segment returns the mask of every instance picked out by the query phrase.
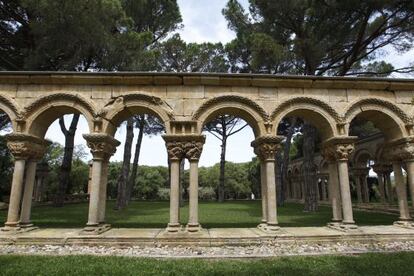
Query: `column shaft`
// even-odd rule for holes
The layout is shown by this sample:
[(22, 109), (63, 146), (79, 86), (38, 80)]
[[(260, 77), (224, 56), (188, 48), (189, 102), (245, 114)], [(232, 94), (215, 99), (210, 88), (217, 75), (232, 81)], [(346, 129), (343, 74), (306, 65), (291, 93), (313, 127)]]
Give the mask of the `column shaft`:
[(329, 180), (329, 188), (328, 190), (330, 194), (329, 196), (331, 201), (332, 207), (333, 216), (332, 218), (332, 222), (338, 222), (342, 221), (342, 217), (341, 202), (340, 190), (338, 176), (338, 169), (336, 161), (329, 163), (329, 173), (330, 171)]
[(100, 198), (100, 194), (102, 174), (102, 159), (94, 159), (92, 166), (92, 172), (91, 187), (89, 203), (89, 210), (87, 227), (95, 227), (99, 225), (99, 216)]
[(341, 194), (342, 203), (343, 221), (341, 221), (345, 224), (354, 224), (352, 205), (350, 189), (349, 181), (348, 168), (348, 161), (346, 160), (339, 160), (338, 163), (338, 171), (340, 188)]
[(109, 160), (104, 160), (102, 164), (101, 186), (100, 188), (99, 209), (98, 208), (99, 215), (98, 213), (99, 218), (98, 220), (100, 224), (104, 224), (105, 222), (106, 206), (107, 196), (107, 192), (108, 172)]
[(24, 189), (22, 203), (20, 218), (20, 226), (24, 227), (24, 226), (28, 227), (31, 226), (30, 220), (32, 203), (33, 193), (34, 186), (36, 173), (37, 163), (36, 161), (30, 160), (31, 161), (27, 162), (26, 169), (26, 173)]
[(394, 201), (394, 192), (391, 181), (390, 172), (386, 172), (388, 173), (385, 173), (386, 187), (387, 191), (388, 201), (389, 203), (393, 203)]
[(266, 180), (267, 176), (266, 171), (266, 165), (264, 161), (260, 161), (260, 165), (261, 183), (261, 187), (262, 207), (262, 223), (266, 223), (267, 221), (267, 197)]
[(268, 208), (267, 223), (268, 226), (273, 227), (277, 226), (278, 223), (277, 218), (277, 214), (276, 193), (275, 172), (275, 168), (274, 166), (275, 160), (267, 160), (265, 161), (266, 169), (266, 173), (267, 195), (267, 203), (268, 201), (267, 208)]
[(356, 186), (357, 197), (357, 201), (358, 203), (362, 203), (363, 202), (362, 197), (361, 181), (361, 177), (358, 173), (354, 178)]
[(188, 231), (198, 231), (199, 229), (198, 212), (198, 160), (190, 160), (189, 193), (189, 214)]
[(378, 173), (377, 176), (378, 181), (379, 189), (381, 200), (382, 203), (384, 203), (386, 199), (385, 192), (384, 178), (384, 174), (382, 173)]
[(411, 220), (411, 218), (409, 212), (407, 198), (406, 188), (406, 184), (403, 178), (403, 176), (401, 162), (396, 161), (394, 162), (393, 163), (393, 167), (396, 186), (398, 201), (400, 213), (400, 217), (399, 219), (400, 221), (404, 221)]
[(180, 225), (179, 218), (180, 214), (179, 205), (179, 173), (180, 161), (178, 160), (171, 160), (170, 163), (170, 217), (170, 221), (168, 225), (168, 231), (173, 232), (175, 232), (179, 230)]
[(20, 203), (22, 195), (23, 183), (25, 167), (26, 160), (22, 159), (17, 159), (19, 160), (15, 160), (15, 164), (14, 169), (12, 184), (10, 195), (9, 205), (8, 212), (7, 221), (5, 224), (6, 227), (16, 227), (19, 219)]
[(412, 206), (414, 209), (414, 160), (408, 160), (410, 161), (406, 161), (407, 173), (408, 182), (409, 186), (411, 199)]
[(362, 182), (364, 197), (364, 202), (369, 203), (370, 199), (369, 201), (369, 190), (367, 180), (367, 175), (363, 175), (362, 178)]

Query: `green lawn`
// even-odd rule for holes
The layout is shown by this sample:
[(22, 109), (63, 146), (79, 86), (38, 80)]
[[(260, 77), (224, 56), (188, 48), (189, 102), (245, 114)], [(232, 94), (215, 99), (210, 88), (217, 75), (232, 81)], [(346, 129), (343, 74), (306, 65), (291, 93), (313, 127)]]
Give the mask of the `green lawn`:
[(178, 260), (164, 260), (118, 257), (74, 256), (55, 257), (45, 256), (0, 256), (0, 275), (123, 275), (244, 275), (377, 275), (412, 275), (414, 268), (414, 253), (397, 253), (395, 254), (366, 254), (355, 256), (329, 256), (307, 257), (288, 257), (258, 260), (221, 260), (217, 261), (209, 260), (182, 259)]
[[(261, 216), (261, 201), (234, 201), (232, 202), (219, 203), (213, 202), (200, 202), (199, 209), (200, 221), (204, 228), (220, 227), (255, 227), (260, 222)], [(162, 228), (166, 226), (169, 216), (169, 202), (133, 201), (127, 209), (120, 211), (113, 210), (114, 202), (109, 200), (107, 208), (107, 222), (116, 227), (143, 228)], [(58, 208), (47, 206), (37, 207), (33, 208), (32, 216), (32, 220), (35, 225), (45, 227), (83, 227), (86, 223), (88, 211), (88, 203), (82, 203), (80, 204), (69, 204), (62, 208)], [(285, 204), (287, 205), (278, 209), (278, 216), (281, 227), (318, 226), (324, 226), (331, 218), (331, 209), (328, 207), (320, 207), (319, 211), (315, 213), (309, 213), (303, 212), (303, 206), (299, 204)], [(392, 215), (355, 211), (354, 216), (358, 225), (388, 225), (398, 218), (396, 215)], [(186, 224), (188, 215), (188, 205), (181, 209), (181, 222)], [(6, 218), (6, 211), (0, 211), (0, 223), (3, 224)]]

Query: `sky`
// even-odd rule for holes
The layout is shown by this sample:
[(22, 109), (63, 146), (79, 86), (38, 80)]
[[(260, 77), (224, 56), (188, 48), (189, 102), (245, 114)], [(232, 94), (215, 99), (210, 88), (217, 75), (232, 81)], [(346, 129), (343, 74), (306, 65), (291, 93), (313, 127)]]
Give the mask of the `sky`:
[[(225, 43), (230, 41), (236, 36), (233, 32), (227, 28), (227, 23), (221, 12), (227, 1), (223, 0), (177, 0), (181, 11), (184, 26), (179, 32), (182, 38), (188, 42), (220, 42)], [(241, 132), (229, 139), (227, 154), (227, 160), (234, 162), (249, 162), (254, 155), (250, 143), (254, 138), (251, 128), (247, 127)], [(142, 149), (140, 156), (140, 164), (147, 165), (167, 165), (167, 156), (164, 142), (160, 136), (153, 137), (144, 137)], [(200, 166), (210, 166), (219, 162), (220, 150), (220, 144), (219, 140), (211, 135), (207, 135), (207, 140), (200, 161)], [(386, 61), (391, 62), (398, 67), (407, 65), (407, 61), (411, 60), (414, 55), (414, 51), (402, 55), (398, 55), (391, 52)], [(45, 138), (64, 144), (64, 137), (60, 130), (57, 121), (50, 126)], [(88, 132), (86, 121), (81, 117), (75, 139), (75, 144), (82, 144), (86, 146), (82, 134)], [(116, 154), (112, 157), (111, 161), (121, 161), (123, 156), (123, 150), (124, 142), (118, 148)], [(125, 127), (118, 129), (115, 138), (122, 142), (125, 140)], [(248, 0), (241, 0), (242, 5), (247, 8), (248, 4)], [(69, 124), (71, 116), (66, 116), (67, 125)], [(134, 142), (137, 134), (136, 132)]]

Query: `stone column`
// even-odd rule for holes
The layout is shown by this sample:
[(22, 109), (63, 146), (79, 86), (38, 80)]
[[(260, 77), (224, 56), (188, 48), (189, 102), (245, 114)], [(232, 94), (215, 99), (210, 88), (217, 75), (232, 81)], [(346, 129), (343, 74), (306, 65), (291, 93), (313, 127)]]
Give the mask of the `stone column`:
[(177, 232), (181, 229), (180, 218), (179, 194), (180, 184), (180, 164), (182, 159), (185, 158), (185, 146), (186, 142), (182, 136), (176, 135), (163, 135), (163, 139), (165, 140), (167, 149), (170, 167), (170, 216), (166, 231), (171, 232)]
[(403, 222), (412, 220), (409, 213), (407, 196), (406, 189), (406, 183), (405, 183), (402, 171), (402, 166), (401, 162), (397, 161), (393, 161), (393, 167), (396, 186), (397, 195), (398, 199), (399, 207), (400, 214), (399, 221)]
[[(33, 136), (19, 133), (13, 133), (6, 136), (8, 148), (14, 156), (15, 162), (12, 184), (10, 196), (7, 220), (3, 229), (4, 231), (15, 230), (19, 230), (19, 219), (20, 207), (22, 196), (26, 164), (26, 161), (31, 158), (36, 157), (43, 152), (48, 143), (44, 140)], [(36, 167), (29, 163), (29, 173), (26, 177), (26, 183), (28, 183), (27, 189), (25, 189), (24, 208), (24, 219), (28, 222), (30, 218), (31, 199), (33, 191), (35, 172)]]
[(328, 159), (329, 169), (329, 189), (328, 187), (330, 202), (331, 200), (332, 212), (332, 217), (331, 222), (335, 224), (341, 223), (342, 219), (341, 200), (338, 175), (338, 170), (336, 160), (332, 159)]
[(266, 166), (264, 161), (260, 160), (260, 170), (261, 184), (262, 210), (262, 223), (258, 226), (262, 227), (266, 225), (267, 221), (267, 198), (266, 179)]
[(391, 177), (392, 167), (391, 165), (391, 169), (384, 172), (385, 180), (385, 185), (387, 196), (388, 203), (391, 204), (394, 202), (394, 191), (392, 186)]
[(324, 142), (323, 149), (324, 147), (324, 156), (330, 156), (331, 159), (336, 159), (337, 163), (339, 182), (342, 204), (342, 213), (343, 217), (342, 224), (339, 226), (344, 229), (353, 229), (357, 228), (354, 221), (353, 216), (350, 188), (349, 182), (348, 161), (350, 155), (354, 149), (354, 143), (357, 137), (334, 137)]
[(205, 141), (205, 136), (191, 136), (195, 139), (185, 144), (185, 157), (189, 160), (190, 164), (189, 189), (189, 220), (187, 226), (187, 231), (192, 232), (198, 232), (201, 228), (198, 218), (198, 164), (202, 151), (203, 145)]
[(20, 227), (24, 228), (28, 228), (33, 226), (30, 221), (31, 209), (32, 205), (33, 191), (35, 179), (36, 174), (37, 160), (31, 160), (26, 163), (26, 172), (24, 188), (20, 218), (20, 222), (19, 223)]
[[(364, 201), (365, 203), (369, 203), (370, 202), (369, 195), (369, 189), (367, 181), (368, 173), (369, 172), (367, 172), (362, 175), (362, 185), (363, 189)], [(367, 170), (366, 168), (365, 171)]]
[(254, 140), (251, 144), (256, 154), (259, 158), (264, 163), (266, 174), (267, 207), (267, 219), (266, 226), (262, 228), (267, 231), (276, 231), (279, 229), (277, 217), (276, 190), (275, 165), (275, 155), (278, 150), (280, 150), (283, 137), (277, 136), (263, 136)]
[(109, 158), (105, 158), (102, 162), (102, 166), (101, 185), (99, 203), (100, 205), (98, 209), (99, 210), (98, 219), (100, 225), (105, 225), (106, 206), (107, 196), (108, 173), (109, 165)]
[(414, 209), (414, 159), (410, 159), (405, 162), (406, 163), (407, 173), (408, 185), (409, 185), (411, 201), (412, 206)]
[(386, 201), (385, 189), (384, 172), (384, 166), (381, 164), (375, 164), (373, 167), (374, 172), (377, 174), (378, 183), (378, 187), (380, 195), (380, 199), (382, 203), (385, 203)]
[(95, 133), (90, 134), (84, 134), (83, 136), (87, 143), (87, 144), (91, 151), (93, 158), (92, 164), (91, 181), (89, 204), (88, 221), (84, 231), (85, 234), (99, 234), (109, 229), (109, 225), (100, 225), (100, 219), (105, 210), (100, 210), (103, 206), (101, 201), (103, 193), (101, 190), (104, 184), (102, 180), (103, 170), (103, 165), (104, 161), (109, 159), (116, 151), (116, 147), (120, 145), (120, 142), (116, 140), (111, 136), (105, 134)]
[(362, 203), (363, 202), (362, 197), (361, 180), (361, 175), (357, 170), (353, 170), (354, 180), (355, 182), (355, 186), (357, 195), (357, 201), (358, 203)]
[[(384, 155), (389, 157), (392, 162), (392, 165), (394, 172), (398, 202), (400, 214), (399, 220), (394, 223), (394, 224), (406, 227), (414, 227), (411, 217), (409, 213), (408, 203), (407, 196), (407, 184), (404, 180), (402, 169), (402, 166), (404, 161), (408, 163), (411, 163), (406, 161), (414, 160), (414, 137), (406, 137), (387, 144), (384, 150), (385, 154)], [(410, 175), (412, 167), (407, 167), (407, 171), (410, 171)], [(411, 178), (412, 176), (408, 177)]]

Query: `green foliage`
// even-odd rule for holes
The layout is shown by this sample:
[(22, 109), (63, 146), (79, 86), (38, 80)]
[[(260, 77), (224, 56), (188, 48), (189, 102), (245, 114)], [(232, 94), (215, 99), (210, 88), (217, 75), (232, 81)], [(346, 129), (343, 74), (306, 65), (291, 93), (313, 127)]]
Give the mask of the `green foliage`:
[(154, 70), (156, 66), (156, 56), (153, 47), (157, 41), (166, 37), (168, 33), (180, 27), (181, 17), (176, 1), (170, 0), (142, 1), (122, 0), (75, 0), (71, 1), (59, 0), (20, 0), (16, 1), (0, 1), (0, 31), (2, 35), (0, 39), (0, 69), (7, 70), (74, 70), (78, 71), (97, 70)]
[(180, 38), (179, 34), (176, 34), (159, 46), (159, 67), (161, 71), (184, 72), (228, 72), (228, 66), (225, 57), (224, 46), (220, 43), (204, 43), (200, 44), (194, 43), (187, 43)]
[(384, 62), (369, 63), (374, 59), (379, 59), (384, 52), (380, 51), (386, 46), (392, 46), (399, 51), (407, 51), (413, 47), (414, 11), (413, 1), (385, 1), (381, 0), (369, 1), (340, 1), (334, 0), (330, 1), (284, 0), (271, 1), (263, 0), (249, 0), (249, 12), (245, 11), (237, 0), (229, 0), (223, 12), (228, 22), (229, 28), (236, 32), (237, 38), (227, 46), (232, 71), (244, 72), (289, 73), (312, 75), (359, 75), (365, 71), (372, 75), (386, 75), (393, 71), (392, 67)]
[(6, 139), (4, 137), (0, 136), (0, 201), (4, 200), (2, 198), (10, 193), (12, 175), (13, 173), (13, 162), (11, 154), (7, 147)]
[(168, 171), (168, 169), (164, 167), (158, 167), (140, 166), (138, 173), (138, 179), (137, 183), (134, 187), (133, 193), (133, 197), (140, 199), (156, 199), (158, 195), (159, 189), (165, 187), (168, 179), (165, 178), (165, 171)]

